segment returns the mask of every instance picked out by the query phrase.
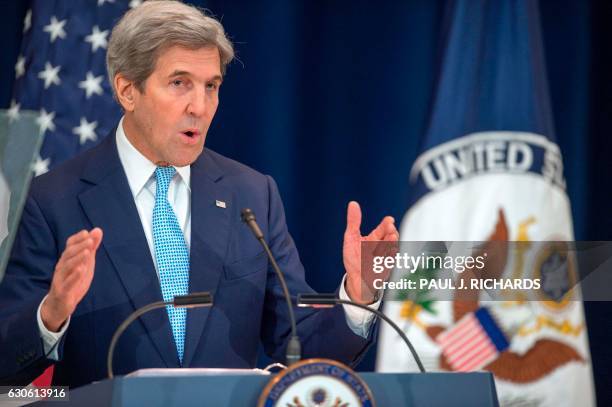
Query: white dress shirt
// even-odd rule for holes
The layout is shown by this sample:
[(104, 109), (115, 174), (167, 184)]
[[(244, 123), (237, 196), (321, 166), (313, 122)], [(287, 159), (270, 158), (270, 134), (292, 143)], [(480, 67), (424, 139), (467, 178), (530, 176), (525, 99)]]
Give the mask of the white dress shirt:
[[(119, 158), (126, 174), (129, 186), (135, 201), (136, 205), (155, 267), (159, 277), (155, 254), (152, 228), (153, 210), (155, 202), (156, 184), (155, 172), (156, 166), (138, 151), (130, 142), (123, 131), (123, 117), (119, 123), (116, 133), (116, 142)], [(176, 173), (170, 183), (168, 191), (168, 199), (177, 217), (180, 226), (183, 232), (188, 249), (190, 248), (191, 226), (190, 166), (176, 167)], [(351, 330), (356, 334), (366, 338), (374, 315), (362, 309), (343, 304), (347, 323)], [(66, 331), (69, 324), (70, 317), (57, 333), (49, 331), (42, 322), (39, 305), (37, 313), (37, 319), (44, 345), (45, 355), (49, 353)], [(349, 297), (345, 290), (345, 275), (340, 286), (339, 297), (348, 301)], [(55, 360), (59, 359), (57, 350), (53, 349), (49, 357)], [(370, 307), (379, 308), (380, 300)]]

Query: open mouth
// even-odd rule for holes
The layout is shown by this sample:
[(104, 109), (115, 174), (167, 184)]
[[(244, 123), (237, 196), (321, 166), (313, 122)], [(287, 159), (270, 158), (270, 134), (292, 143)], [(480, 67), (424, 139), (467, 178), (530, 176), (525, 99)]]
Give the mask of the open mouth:
[(188, 142), (193, 143), (197, 142), (198, 139), (200, 135), (200, 132), (196, 129), (186, 129), (186, 130), (179, 132), (184, 136), (184, 140)]
[(186, 135), (188, 137), (192, 138), (196, 136), (197, 134), (197, 132), (190, 130), (186, 131), (183, 131), (182, 134)]

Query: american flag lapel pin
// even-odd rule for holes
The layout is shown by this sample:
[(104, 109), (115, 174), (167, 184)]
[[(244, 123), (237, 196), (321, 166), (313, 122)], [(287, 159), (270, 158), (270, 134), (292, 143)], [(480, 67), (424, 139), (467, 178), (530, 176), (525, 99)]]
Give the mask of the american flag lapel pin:
[(225, 210), (226, 206), (226, 202), (224, 201), (216, 200), (215, 202), (217, 207), (224, 208)]

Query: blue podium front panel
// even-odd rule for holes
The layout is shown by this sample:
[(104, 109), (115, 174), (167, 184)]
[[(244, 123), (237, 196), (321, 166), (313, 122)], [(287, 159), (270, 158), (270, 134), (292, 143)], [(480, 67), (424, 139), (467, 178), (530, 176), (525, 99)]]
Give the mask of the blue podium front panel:
[[(249, 375), (218, 375), (212, 376), (124, 377), (97, 383), (71, 390), (69, 402), (61, 402), (62, 406), (101, 406), (124, 407), (158, 406), (162, 407), (181, 406), (256, 406), (260, 393), (273, 376)], [(371, 389), (378, 407), (393, 406), (462, 406), (470, 407), (479, 406), (498, 406), (494, 382), (491, 373), (430, 373), (424, 374), (414, 373), (396, 374), (362, 373), (360, 375)], [(58, 406), (57, 402), (37, 402), (35, 406)]]

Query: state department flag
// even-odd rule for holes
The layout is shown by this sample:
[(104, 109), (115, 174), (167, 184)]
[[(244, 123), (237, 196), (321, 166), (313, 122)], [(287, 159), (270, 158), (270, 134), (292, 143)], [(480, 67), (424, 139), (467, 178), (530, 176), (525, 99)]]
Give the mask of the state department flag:
[[(412, 200), (400, 228), (401, 241), (487, 241), (494, 231), (496, 240), (527, 242), (537, 249), (550, 241), (573, 241), (570, 203), (566, 194), (561, 152), (555, 141), (540, 28), (538, 2), (518, 0), (456, 0), (448, 3), (444, 47), (428, 128), (421, 151), (410, 172)], [(474, 329), (464, 334), (477, 336), (481, 342), (470, 342), (468, 346), (481, 346), (489, 355), (471, 361), (469, 370), (483, 368), (494, 373), (501, 405), (558, 406), (594, 406), (594, 393), (586, 327), (580, 298), (564, 298), (560, 301), (477, 301), (473, 304), (458, 301), (408, 302), (398, 296), (396, 301), (386, 301), (385, 312), (406, 329), (428, 370), (466, 370), (452, 362), (457, 356), (444, 338), (469, 325)], [(395, 333), (383, 326), (378, 351), (377, 371), (416, 371), (416, 366)], [(496, 347), (487, 330), (473, 319), (481, 308), (496, 316), (508, 337), (509, 347)], [(514, 271), (527, 278), (540, 271), (536, 262), (514, 262)], [(461, 358), (470, 357), (467, 347), (462, 347)], [(518, 321), (521, 325), (510, 331), (507, 327)]]

